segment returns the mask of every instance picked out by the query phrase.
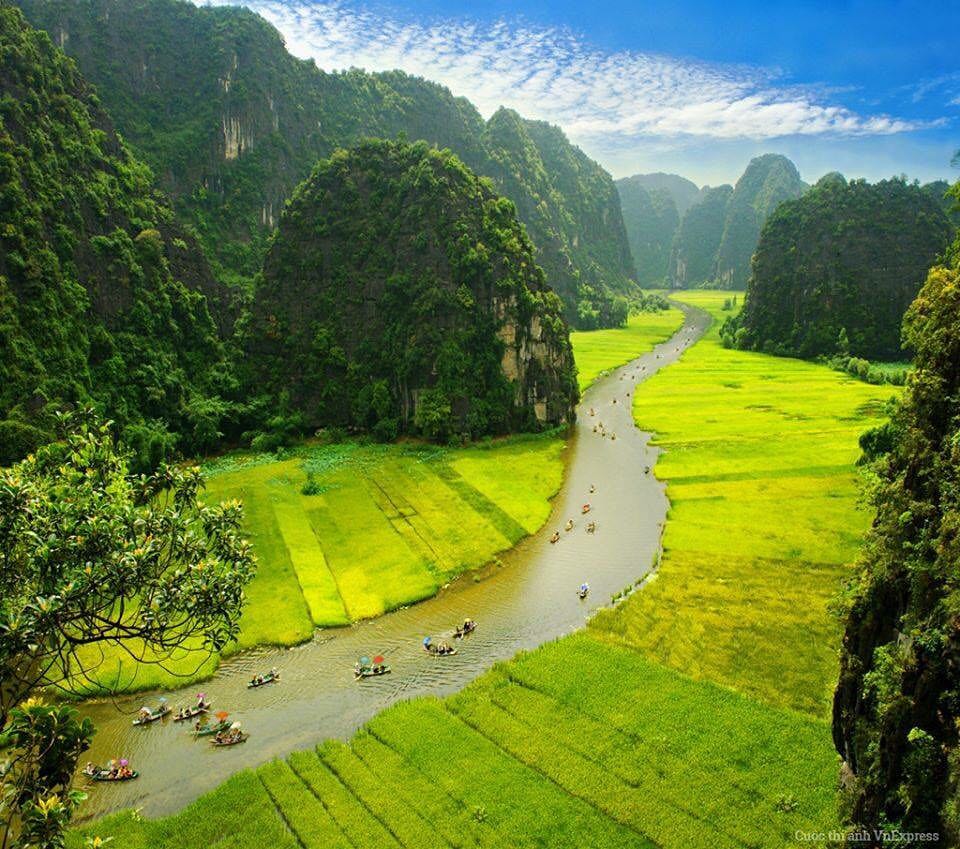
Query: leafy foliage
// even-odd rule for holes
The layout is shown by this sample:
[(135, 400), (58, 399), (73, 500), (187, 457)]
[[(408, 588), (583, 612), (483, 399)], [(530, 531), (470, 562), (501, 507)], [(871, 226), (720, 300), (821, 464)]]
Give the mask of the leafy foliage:
[(570, 420), (577, 393), (573, 360), (559, 299), (547, 286), (511, 202), (496, 195), (488, 182), (477, 178), (454, 154), (417, 143), (370, 141), (321, 161), (290, 202), (256, 288), (247, 342), (249, 383), (271, 394), (272, 404), (301, 414), (308, 428), (336, 425), (416, 431), (434, 439), (536, 428)]
[(840, 175), (828, 175), (800, 199), (783, 204), (766, 224), (757, 250), (740, 326), (730, 325), (726, 331), (740, 347), (807, 358), (837, 354), (892, 361), (901, 353), (900, 328), (904, 313), (917, 292), (929, 267), (946, 246), (953, 230), (941, 204), (919, 186), (897, 179), (870, 184), (862, 180), (846, 182)]
[(196, 501), (201, 484), (199, 469), (164, 468), (152, 476), (129, 476), (125, 457), (116, 452), (108, 426), (90, 422), (86, 413), (68, 419), (65, 441), (50, 444), (11, 468), (0, 470), (0, 746), (4, 757), (0, 769), (0, 815), (14, 847), (59, 846), (63, 830), (80, 798), (69, 788), (79, 755), (88, 747), (93, 728), (65, 707), (46, 707), (30, 700), (41, 688), (69, 688), (72, 681), (96, 674), (90, 651), (115, 645), (139, 658), (148, 649), (160, 659), (191, 644), (216, 650), (237, 637), (244, 589), (253, 572), (253, 558), (239, 531), (242, 510), (238, 502), (211, 507)]
[(850, 822), (869, 827), (898, 827), (906, 831), (939, 831), (948, 846), (960, 841), (960, 763), (958, 739), (960, 716), (960, 657), (957, 568), (960, 558), (960, 323), (960, 266), (955, 260), (932, 268), (904, 320), (905, 340), (916, 353), (906, 392), (885, 439), (871, 438), (871, 447), (890, 449), (876, 463), (878, 479), (872, 495), (877, 517), (860, 559), (860, 574), (849, 590), (840, 677), (834, 701), (834, 741), (852, 774)]
[(18, 10), (7, 5), (0, 8), (0, 333), (0, 463), (12, 462), (51, 437), (54, 411), (64, 403), (93, 403), (118, 421), (142, 468), (154, 466), (176, 446), (195, 452), (215, 441), (226, 406), (218, 396), (229, 388), (228, 372), (219, 366), (225, 353), (208, 310), (208, 299), (222, 296), (194, 240), (171, 223), (171, 212), (154, 192), (149, 170), (130, 155), (74, 66), (42, 33), (29, 29)]
[(514, 201), (537, 249), (537, 260), (564, 301), (567, 321), (617, 326), (609, 307), (613, 295), (634, 290), (633, 269), (614, 184), (609, 174), (570, 143), (557, 128), (501, 110), (487, 123), (469, 102), (432, 83), (397, 72), (370, 74), (356, 70), (328, 74), (288, 54), (279, 33), (260, 17), (239, 8), (200, 8), (180, 0), (23, 0), (29, 18), (60, 41), (96, 86), (124, 135), (160, 177), (182, 219), (190, 223), (227, 277), (250, 277), (258, 271), (283, 204), (319, 159), (368, 137), (422, 139), (453, 150), (476, 172), (493, 178), (498, 191)]

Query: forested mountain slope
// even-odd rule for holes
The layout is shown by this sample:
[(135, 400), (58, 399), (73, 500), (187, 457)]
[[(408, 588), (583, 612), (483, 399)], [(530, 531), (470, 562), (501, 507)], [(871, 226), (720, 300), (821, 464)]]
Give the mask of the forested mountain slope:
[(741, 347), (807, 357), (841, 354), (884, 360), (901, 358), (900, 330), (903, 314), (918, 292), (927, 271), (948, 244), (953, 228), (935, 191), (897, 179), (870, 184), (862, 180), (847, 181), (839, 174), (830, 174), (797, 200), (782, 204), (765, 226), (757, 249), (737, 339)]
[(425, 144), (372, 140), (320, 162), (289, 203), (255, 289), (246, 363), (253, 376), (249, 384), (271, 395), (271, 404), (301, 418), (307, 427), (356, 424), (388, 439), (406, 431), (437, 439), (465, 433), (475, 435), (556, 425), (571, 420), (577, 393), (572, 353), (559, 297), (548, 288), (512, 202), (495, 194), (488, 180), (480, 180), (450, 151), (438, 151)]
[(628, 240), (635, 265), (637, 278), (641, 285), (664, 285), (668, 274), (671, 247), (680, 223), (680, 215), (675, 199), (666, 188), (646, 187), (636, 177), (618, 181), (617, 186), (621, 201), (621, 207)]
[(934, 267), (906, 315), (905, 336), (915, 354), (914, 371), (903, 400), (884, 436), (892, 451), (878, 461), (879, 478), (871, 493), (876, 512), (873, 528), (860, 557), (860, 572), (846, 598), (846, 627), (833, 718), (833, 740), (844, 761), (849, 819), (858, 826), (912, 832), (937, 832), (943, 845), (956, 846), (960, 840), (960, 754), (957, 731), (960, 720), (960, 655), (957, 585), (960, 459), (960, 274), (957, 263), (960, 242), (949, 261)]
[(735, 187), (721, 186), (715, 189), (703, 188), (700, 200), (683, 216), (672, 247), (669, 271), (672, 286), (676, 288), (694, 288), (708, 286), (730, 289), (744, 289), (749, 275), (751, 257), (756, 247), (763, 223), (781, 202), (798, 197), (806, 189), (793, 162), (781, 155), (767, 154), (751, 160)]
[(714, 265), (712, 279), (723, 288), (744, 289), (750, 274), (750, 261), (758, 242), (762, 226), (781, 202), (799, 197), (806, 187), (793, 162), (781, 155), (767, 154), (752, 160), (735, 186), (728, 204), (723, 232)]
[(284, 201), (320, 158), (366, 137), (423, 139), (454, 151), (475, 172), (493, 177), (498, 190), (516, 202), (550, 284), (563, 296), (566, 318), (586, 327), (619, 322), (625, 311), (613, 302), (614, 293), (634, 290), (633, 269), (614, 183), (605, 171), (568, 142), (558, 129), (500, 112), (487, 123), (466, 99), (454, 97), (446, 88), (398, 72), (370, 74), (359, 71), (328, 73), (289, 55), (277, 30), (252, 12), (232, 7), (200, 8), (180, 0), (23, 0), (22, 5), (34, 25), (48, 30), (96, 86), (123, 135), (148, 162), (173, 198), (181, 219), (191, 224), (223, 271), (249, 277), (260, 267), (269, 234), (278, 220)]
[(119, 424), (124, 438), (146, 466), (178, 447), (199, 451), (214, 441), (226, 405), (219, 397), (227, 381), (218, 365), (224, 356), (218, 329), (208, 310), (208, 297), (217, 303), (217, 315), (228, 316), (223, 295), (195, 241), (174, 223), (171, 211), (154, 190), (150, 170), (131, 155), (74, 65), (43, 33), (31, 29), (15, 7), (0, 6), (0, 380), (0, 463), (10, 462), (48, 439), (54, 428), (54, 411), (66, 403), (93, 403)]
[(672, 244), (669, 269), (671, 284), (674, 288), (686, 288), (695, 287), (711, 281), (717, 252), (723, 235), (729, 201), (733, 191), (733, 186), (725, 184), (715, 188), (705, 188), (703, 199), (697, 204), (690, 208), (682, 220)]

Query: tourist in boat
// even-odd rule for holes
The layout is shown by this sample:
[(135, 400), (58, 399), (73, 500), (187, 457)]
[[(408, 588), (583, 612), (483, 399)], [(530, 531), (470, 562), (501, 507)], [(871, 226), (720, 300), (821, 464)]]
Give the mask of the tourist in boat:
[(99, 774), (100, 770), (93, 762), (88, 761), (83, 769), (83, 773), (88, 776), (93, 777)]
[(568, 532), (573, 529), (574, 525), (573, 519), (569, 519), (566, 524), (564, 529)]
[(586, 529), (588, 533), (594, 533), (596, 529), (596, 523), (592, 521), (588, 524)]
[(591, 494), (595, 493), (596, 489), (595, 485), (591, 484), (589, 491)]
[(578, 594), (581, 599), (586, 597), (589, 592), (589, 586), (585, 581), (578, 590)]
[(276, 667), (272, 667), (270, 671), (270, 674), (273, 680), (278, 680), (279, 678), (279, 672), (277, 668)]
[(551, 544), (553, 544), (557, 543), (560, 539), (560, 533), (559, 531), (555, 531), (555, 533), (551, 536), (550, 540)]
[(590, 503), (586, 503), (581, 507), (581, 512), (584, 514), (589, 513), (591, 509), (591, 507)]

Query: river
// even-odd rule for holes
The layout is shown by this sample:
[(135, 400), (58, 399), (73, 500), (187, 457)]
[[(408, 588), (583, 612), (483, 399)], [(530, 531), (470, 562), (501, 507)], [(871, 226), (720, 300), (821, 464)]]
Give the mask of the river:
[[(138, 706), (156, 702), (156, 695), (138, 695), (82, 705), (81, 712), (93, 720), (98, 730), (88, 759), (98, 763), (125, 756), (140, 773), (138, 781), (91, 785), (81, 816), (87, 818), (133, 806), (152, 818), (175, 811), (245, 767), (251, 767), (330, 738), (347, 739), (364, 723), (394, 702), (419, 696), (448, 694), (462, 688), (497, 662), (579, 629), (596, 609), (610, 604), (612, 596), (648, 573), (657, 558), (667, 505), (663, 484), (651, 473), (659, 451), (649, 444), (650, 435), (633, 427), (630, 396), (638, 383), (676, 360), (709, 326), (708, 315), (684, 306), (685, 324), (669, 341), (597, 381), (585, 392), (568, 446), (565, 480), (546, 525), (502, 557), (502, 566), (490, 566), (476, 582), (467, 574), (433, 599), (353, 626), (317, 632), (312, 642), (294, 648), (256, 650), (225, 661), (211, 681), (165, 695), (171, 705), (190, 704), (198, 690), (206, 692), (214, 710), (226, 710), (252, 735), (246, 744), (219, 750), (207, 738), (194, 739), (187, 724), (164, 720), (142, 728), (130, 725)], [(449, 639), (453, 627), (469, 616), (480, 624), (474, 633), (458, 643), (459, 654), (440, 659), (421, 650), (424, 635)], [(384, 677), (355, 681), (352, 670), (358, 656), (384, 654), (393, 671)], [(282, 670), (280, 683), (250, 690), (245, 685), (252, 675), (274, 666)], [(591, 592), (582, 602), (574, 591), (585, 580)], [(596, 521), (596, 533), (586, 533), (587, 521)], [(569, 533), (562, 529), (569, 518), (576, 524)], [(556, 529), (562, 534), (559, 543), (549, 543)], [(592, 504), (589, 516), (580, 514), (584, 503)], [(593, 430), (602, 421), (606, 437)]]

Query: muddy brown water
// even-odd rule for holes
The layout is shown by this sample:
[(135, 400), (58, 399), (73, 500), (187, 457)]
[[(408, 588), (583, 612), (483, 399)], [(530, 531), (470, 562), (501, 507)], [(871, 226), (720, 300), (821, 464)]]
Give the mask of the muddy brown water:
[[(650, 435), (632, 426), (630, 393), (645, 378), (675, 361), (707, 328), (710, 318), (699, 310), (685, 308), (685, 325), (667, 342), (596, 382), (584, 395), (569, 442), (565, 480), (546, 525), (501, 558), (503, 565), (490, 567), (479, 582), (467, 574), (431, 600), (350, 627), (317, 632), (313, 641), (295, 648), (252, 651), (223, 662), (212, 681), (164, 694), (172, 706), (190, 703), (198, 689), (206, 692), (215, 710), (227, 710), (251, 735), (246, 744), (223, 749), (212, 746), (209, 738), (193, 739), (190, 722), (174, 723), (169, 717), (143, 728), (130, 725), (139, 705), (154, 703), (158, 695), (138, 695), (83, 705), (81, 709), (98, 727), (93, 747), (82, 759), (102, 763), (113, 757), (126, 757), (141, 776), (136, 782), (91, 785), (82, 812), (84, 819), (132, 806), (152, 817), (172, 813), (237, 772), (331, 738), (347, 739), (364, 723), (394, 702), (427, 694), (441, 696), (459, 690), (497, 662), (581, 628), (594, 611), (611, 603), (611, 596), (647, 575), (658, 555), (667, 506), (664, 488), (651, 471), (659, 451), (649, 445)], [(480, 623), (475, 633), (456, 643), (459, 654), (444, 658), (431, 657), (422, 650), (423, 636), (451, 640), (452, 629), (468, 616)], [(384, 654), (393, 671), (382, 677), (355, 681), (352, 670), (358, 656)], [(280, 683), (249, 690), (245, 684), (255, 674), (276, 665), (281, 671)], [(590, 594), (581, 602), (575, 591), (586, 580)], [(558, 529), (562, 539), (553, 545), (549, 539)], [(590, 520), (596, 522), (596, 533), (585, 531)], [(575, 523), (570, 533), (563, 530), (568, 518)], [(606, 436), (592, 430), (602, 421)], [(588, 516), (580, 512), (584, 503), (592, 505)]]

